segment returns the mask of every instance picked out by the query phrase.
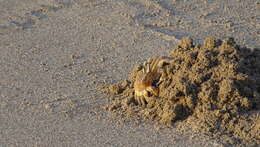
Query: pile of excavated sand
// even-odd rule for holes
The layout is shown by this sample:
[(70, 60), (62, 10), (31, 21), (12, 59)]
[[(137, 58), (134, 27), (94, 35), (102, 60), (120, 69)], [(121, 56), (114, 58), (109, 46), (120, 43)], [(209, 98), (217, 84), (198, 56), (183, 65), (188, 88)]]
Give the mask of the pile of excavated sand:
[(130, 74), (128, 79), (118, 84), (107, 86), (103, 90), (111, 94), (115, 95), (106, 109), (111, 111), (124, 117), (139, 117), (156, 121), (170, 126), (177, 122), (183, 126), (187, 125), (202, 130), (200, 131), (215, 135), (217, 134), (221, 135), (226, 134), (235, 138), (236, 143), (242, 143), (255, 145), (260, 144), (260, 118), (259, 114), (260, 106), (260, 50), (254, 50), (238, 46), (232, 38), (224, 41), (208, 38), (205, 40), (203, 45), (193, 45), (192, 39), (186, 38), (181, 40), (180, 44), (172, 50), (169, 55), (172, 59), (169, 64), (164, 65), (160, 83), (158, 86), (159, 90), (159, 96), (150, 98), (145, 106), (138, 105), (134, 98), (134, 90), (133, 83), (138, 72), (144, 68), (141, 64), (135, 67)]

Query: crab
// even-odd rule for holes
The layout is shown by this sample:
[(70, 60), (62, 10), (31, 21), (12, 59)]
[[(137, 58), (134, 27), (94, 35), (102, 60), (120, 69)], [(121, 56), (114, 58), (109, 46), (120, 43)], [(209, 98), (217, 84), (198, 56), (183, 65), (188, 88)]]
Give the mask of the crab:
[(146, 62), (145, 61), (143, 70), (138, 72), (136, 78), (134, 82), (134, 90), (135, 94), (134, 95), (136, 102), (140, 105), (146, 105), (151, 97), (154, 96), (159, 96), (159, 90), (158, 86), (161, 81), (160, 76), (161, 78), (161, 69), (165, 62), (167, 63), (168, 62), (168, 58), (156, 56), (149, 59), (148, 62)]

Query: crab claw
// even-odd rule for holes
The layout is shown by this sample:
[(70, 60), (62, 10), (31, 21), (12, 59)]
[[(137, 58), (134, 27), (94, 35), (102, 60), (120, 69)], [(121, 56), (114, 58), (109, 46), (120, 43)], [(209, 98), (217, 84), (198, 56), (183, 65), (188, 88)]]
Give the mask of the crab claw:
[(155, 96), (159, 96), (159, 89), (157, 87), (153, 86), (149, 86), (149, 88), (148, 86), (146, 90), (151, 93), (151, 94)]

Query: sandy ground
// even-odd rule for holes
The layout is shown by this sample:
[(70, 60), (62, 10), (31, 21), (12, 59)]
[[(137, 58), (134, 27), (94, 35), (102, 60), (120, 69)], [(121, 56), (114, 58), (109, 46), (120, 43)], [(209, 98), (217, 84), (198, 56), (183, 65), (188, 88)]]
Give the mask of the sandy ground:
[(102, 108), (107, 102), (106, 96), (97, 90), (96, 85), (103, 82), (114, 83), (125, 78), (135, 64), (140, 63), (149, 57), (155, 55), (163, 55), (169, 52), (180, 38), (190, 36), (197, 42), (201, 42), (205, 37), (213, 36), (223, 39), (232, 35), (239, 44), (253, 48), (259, 48), (260, 39), (259, 35), (260, 21), (259, 15), (260, 5), (256, 0), (247, 1), (239, 0), (222, 1), (182, 0), (97, 0), (58, 0), (54, 1), (42, 0), (0, 0), (0, 111), (0, 146), (130, 146), (223, 146), (221, 140), (201, 135), (196, 135), (192, 132), (183, 134), (175, 129), (157, 129), (153, 122), (129, 120), (128, 122), (122, 122), (115, 120), (111, 114), (106, 112)]

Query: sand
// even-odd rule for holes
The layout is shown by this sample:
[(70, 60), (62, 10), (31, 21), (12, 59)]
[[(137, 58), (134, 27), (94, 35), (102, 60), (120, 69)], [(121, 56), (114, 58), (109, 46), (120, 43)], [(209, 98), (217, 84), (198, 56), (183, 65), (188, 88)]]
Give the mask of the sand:
[(25, 0), (10, 0), (6, 1), (0, 0), (0, 7), (0, 123), (0, 142), (2, 146), (220, 146), (229, 145), (220, 138), (208, 136), (192, 130), (188, 131), (180, 131), (176, 128), (167, 128), (148, 120), (136, 119), (125, 120), (106, 111), (102, 108), (109, 103), (107, 94), (103, 94), (97, 86), (104, 83), (114, 84), (127, 78), (129, 73), (135, 65), (143, 62), (149, 57), (157, 55), (167, 55), (182, 37), (192, 37), (195, 43), (200, 43), (207, 37), (213, 36), (223, 40), (229, 37), (234, 37), (237, 44), (251, 48), (259, 48), (259, 20), (257, 16), (259, 9), (259, 4), (257, 0), (247, 1), (185, 1), (117, 0), (86, 1), (82, 0)]
[(158, 69), (152, 71), (161, 73), (160, 79), (154, 79), (151, 85), (155, 88), (158, 88), (159, 93), (153, 93), (149, 90), (147, 95), (136, 95), (136, 90), (135, 81), (140, 79), (136, 77), (148, 67), (142, 64), (133, 69), (128, 79), (115, 85), (106, 86), (103, 88), (104, 92), (113, 94), (115, 98), (111, 100), (111, 103), (107, 105), (106, 110), (126, 118), (137, 118), (153, 120), (170, 127), (177, 124), (177, 128), (183, 129), (183, 126), (188, 126), (206, 134), (220, 138), (227, 144), (250, 146), (256, 146), (260, 144), (260, 136), (259, 125), (260, 119), (259, 115), (260, 105), (260, 80), (260, 51), (238, 46), (232, 37), (223, 41), (212, 38), (207, 38), (202, 45), (194, 45), (192, 38), (183, 38), (177, 47), (173, 48), (167, 59)]

